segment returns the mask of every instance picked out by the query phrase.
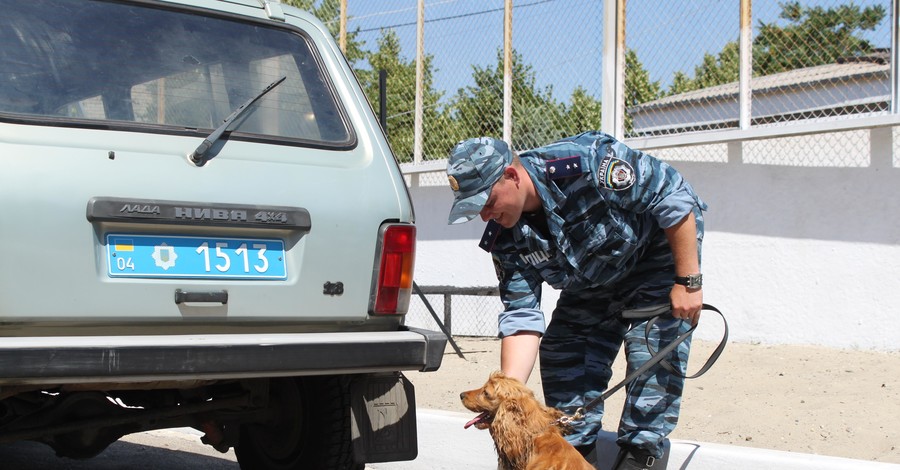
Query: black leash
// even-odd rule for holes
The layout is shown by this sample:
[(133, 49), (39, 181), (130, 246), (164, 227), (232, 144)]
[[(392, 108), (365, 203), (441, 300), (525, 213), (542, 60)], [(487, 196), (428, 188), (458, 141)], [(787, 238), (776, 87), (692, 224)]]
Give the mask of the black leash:
[(585, 411), (603, 402), (611, 395), (637, 378), (658, 363), (671, 373), (686, 379), (696, 378), (707, 372), (718, 359), (727, 343), (728, 333), (728, 326), (724, 316), (720, 310), (711, 305), (703, 304), (701, 310), (712, 310), (721, 316), (724, 326), (724, 332), (722, 340), (698, 372), (689, 376), (682, 374), (673, 367), (665, 358), (670, 353), (693, 333), (698, 325), (692, 325), (690, 329), (681, 335), (672, 342), (658, 351), (653, 350), (649, 340), (649, 334), (653, 326), (659, 317), (670, 310), (669, 305), (657, 306), (643, 309), (639, 309), (623, 312), (623, 318), (643, 318), (652, 317), (647, 323), (645, 329), (645, 338), (651, 357), (647, 362), (627, 376), (620, 382), (590, 402), (578, 408), (573, 416), (565, 416), (558, 420), (564, 424), (568, 424), (572, 421), (583, 419)]

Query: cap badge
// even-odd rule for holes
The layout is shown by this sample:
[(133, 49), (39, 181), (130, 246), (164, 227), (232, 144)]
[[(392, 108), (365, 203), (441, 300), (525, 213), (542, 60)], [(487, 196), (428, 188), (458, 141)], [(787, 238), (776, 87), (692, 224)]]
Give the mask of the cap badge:
[(448, 180), (450, 188), (454, 191), (458, 191), (459, 189), (459, 185), (455, 177), (453, 176), (448, 176)]

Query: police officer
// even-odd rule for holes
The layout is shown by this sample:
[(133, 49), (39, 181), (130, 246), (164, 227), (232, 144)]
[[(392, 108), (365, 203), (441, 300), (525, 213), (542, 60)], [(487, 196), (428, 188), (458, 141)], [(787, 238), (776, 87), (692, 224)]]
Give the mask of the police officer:
[[(569, 415), (606, 391), (612, 373), (611, 366), (624, 341), (629, 371), (635, 370), (650, 358), (644, 334), (645, 319), (623, 319), (623, 310), (667, 304), (672, 310), (658, 319), (649, 340), (657, 351), (698, 321), (702, 303), (700, 264), (704, 204), (678, 172), (668, 164), (625, 145), (606, 134), (592, 130), (517, 155), (501, 140), (486, 137), (464, 140), (454, 148), (448, 162), (448, 179), (455, 196), (448, 223), (462, 223), (479, 216), (488, 223), (480, 245), (492, 255), (504, 310), (499, 316), (502, 372), (526, 383), (539, 350), (545, 401)], [(656, 366), (629, 384), (617, 441), (621, 448), (614, 469), (651, 469), (664, 454), (664, 440), (677, 423), (690, 343), (685, 340), (668, 360), (681, 376)], [(567, 439), (590, 459), (601, 427), (602, 403), (588, 409)], [(539, 301), (543, 282), (562, 292), (547, 328)]]

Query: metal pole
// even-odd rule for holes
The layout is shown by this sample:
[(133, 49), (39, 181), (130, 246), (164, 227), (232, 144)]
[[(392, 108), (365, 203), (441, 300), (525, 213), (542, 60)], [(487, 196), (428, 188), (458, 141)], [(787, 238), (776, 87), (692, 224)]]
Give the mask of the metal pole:
[(414, 163), (421, 163), (423, 158), (423, 135), (424, 105), (424, 0), (418, 0), (417, 31), (416, 75), (415, 94), (414, 146)]
[(512, 146), (512, 39), (512, 22), (513, 0), (506, 0), (504, 14), (504, 70), (503, 93), (503, 139)]
[(739, 91), (739, 125), (740, 129), (745, 130), (749, 129), (751, 125), (752, 115), (751, 111), (752, 95), (751, 83), (752, 65), (752, 15), (751, 0), (741, 0), (740, 5), (740, 42), (739, 46), (740, 50)]
[(454, 340), (449, 330), (445, 327), (422, 291), (414, 281), (413, 286), (414, 290), (423, 302), (440, 329), (444, 334), (459, 357), (465, 359), (464, 355)]
[(900, 98), (900, 86), (897, 85), (900, 83), (900, 46), (900, 39), (898, 39), (900, 24), (900, 18), (897, 17), (900, 15), (900, 0), (892, 0), (892, 6), (891, 17), (892, 21), (891, 28), (891, 99), (890, 110), (891, 114), (897, 114), (900, 110), (898, 107), (898, 98)]
[(449, 293), (443, 295), (444, 309), (444, 324), (447, 330), (452, 333), (452, 297)]
[(379, 121), (386, 136), (388, 136), (387, 120), (386, 85), (386, 80), (387, 74), (386, 70), (382, 69), (379, 72)]
[(620, 139), (624, 138), (625, 120), (625, 101), (624, 96), (626, 67), (625, 62), (626, 28), (625, 29), (626, 0), (618, 0), (617, 5), (618, 9), (617, 13), (616, 62), (616, 66), (617, 74), (615, 104), (616, 109), (615, 132), (614, 136)]
[(624, 103), (622, 94), (624, 89), (624, 20), (625, 0), (604, 1), (603, 20), (603, 32), (604, 36), (601, 71), (602, 79), (601, 107), (602, 111), (601, 122), (601, 130), (611, 135), (621, 138), (624, 133)]
[(342, 53), (346, 54), (346, 34), (347, 4), (347, 0), (341, 0), (340, 5), (339, 35), (339, 46), (342, 52)]

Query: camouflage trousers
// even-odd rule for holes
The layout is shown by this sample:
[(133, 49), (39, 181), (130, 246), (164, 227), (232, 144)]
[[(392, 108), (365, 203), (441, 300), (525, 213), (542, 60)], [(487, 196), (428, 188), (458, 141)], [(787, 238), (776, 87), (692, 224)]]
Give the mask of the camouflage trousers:
[[(650, 359), (645, 333), (646, 319), (630, 321), (622, 319), (621, 312), (625, 309), (668, 303), (674, 276), (670, 253), (666, 245), (666, 252), (660, 252), (658, 257), (649, 257), (641, 267), (613, 289), (580, 290), (575, 292), (563, 291), (540, 346), (540, 369), (546, 403), (571, 416), (579, 408), (597, 398), (607, 390), (612, 373), (611, 366), (624, 342), (628, 373), (634, 371)], [(627, 385), (623, 411), (618, 430), (618, 444), (640, 447), (662, 458), (664, 438), (673, 431), (678, 419), (684, 379), (669, 372), (661, 366), (655, 366)], [(584, 418), (573, 423), (574, 432), (566, 436), (570, 443), (577, 445), (594, 443), (600, 430), (605, 405), (601, 402), (586, 410)], [(673, 341), (691, 325), (667, 314), (658, 319), (649, 336), (653, 350), (657, 351)], [(684, 375), (686, 370), (690, 346), (689, 337), (665, 359)]]

